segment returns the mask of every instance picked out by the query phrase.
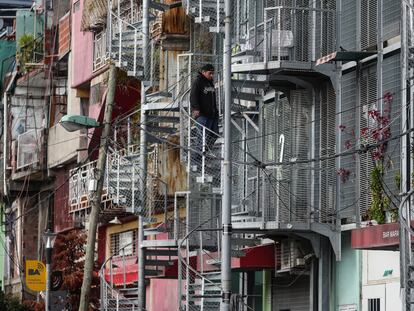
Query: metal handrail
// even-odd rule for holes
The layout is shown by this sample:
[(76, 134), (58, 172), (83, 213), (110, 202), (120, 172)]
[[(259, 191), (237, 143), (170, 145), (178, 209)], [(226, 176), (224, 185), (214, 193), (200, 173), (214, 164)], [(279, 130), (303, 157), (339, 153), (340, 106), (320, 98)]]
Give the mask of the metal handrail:
[[(99, 273), (100, 281), (101, 279), (101, 291), (106, 291), (101, 293), (101, 301), (104, 296), (105, 303), (104, 301), (105, 307), (103, 310), (106, 310), (106, 300), (107, 296), (106, 292), (108, 288), (109, 288), (116, 293), (116, 298), (118, 301), (121, 299), (129, 300), (124, 295), (114, 288), (113, 289), (113, 284), (108, 283), (105, 277), (105, 272), (106, 266), (114, 257), (119, 255), (112, 254), (112, 255), (105, 260), (100, 269)], [(119, 249), (124, 252), (125, 248), (133, 246), (136, 243), (132, 242)], [(135, 306), (137, 305), (132, 302), (130, 303), (132, 307), (137, 307)], [(101, 308), (102, 306), (102, 300), (101, 302)], [(124, 273), (125, 273), (125, 269), (124, 268)], [(112, 274), (112, 270), (110, 273)], [(104, 286), (106, 287), (102, 288)]]
[[(209, 284), (214, 286), (215, 287), (220, 290), (222, 289), (221, 284), (215, 283), (210, 280), (186, 263), (183, 256), (182, 256), (180, 251), (178, 251), (178, 260), (180, 260), (181, 264), (182, 265), (192, 273)], [(221, 212), (216, 215), (211, 217), (197, 226), (186, 234), (182, 240), (181, 238), (179, 245), (179, 249), (184, 248), (184, 243), (187, 243), (190, 236), (195, 232), (199, 231), (202, 226), (211, 221), (221, 216)], [(243, 306), (247, 308), (248, 310), (253, 311), (254, 311), (254, 309), (243, 302), (242, 301)], [(189, 256), (189, 253), (187, 251), (186, 256)], [(181, 271), (178, 272), (181, 273)]]

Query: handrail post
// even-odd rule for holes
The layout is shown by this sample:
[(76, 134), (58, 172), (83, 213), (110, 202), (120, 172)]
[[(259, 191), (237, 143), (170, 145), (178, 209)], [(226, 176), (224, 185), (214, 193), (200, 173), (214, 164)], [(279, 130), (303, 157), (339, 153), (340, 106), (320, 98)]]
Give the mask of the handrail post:
[(123, 262), (123, 287), (126, 288), (126, 268), (125, 253), (125, 246), (122, 250), (123, 254), (122, 258)]
[(136, 76), (137, 59), (137, 40), (138, 32), (136, 28), (135, 27), (134, 34), (134, 51), (133, 68), (133, 75)]
[(120, 204), (120, 200), (119, 196), (120, 192), (120, 157), (121, 157), (118, 153), (117, 156), (117, 188), (116, 192), (117, 198), (117, 202), (118, 206)]
[[(205, 161), (206, 143), (206, 130), (205, 126), (202, 126), (202, 161), (201, 166), (202, 172), (201, 170), (202, 176), (202, 183), (204, 183), (205, 179)], [(200, 152), (199, 150), (198, 152)]]
[(279, 8), (277, 9), (278, 13), (278, 19), (277, 23), (278, 27), (277, 26), (278, 40), (278, 60), (281, 61), (281, 8)]
[(178, 216), (177, 207), (178, 209), (177, 198), (177, 193), (175, 193), (174, 196), (174, 234), (174, 240), (177, 241), (178, 241), (178, 228), (177, 224)]
[(164, 187), (164, 223), (166, 226), (167, 222), (167, 214), (168, 198), (167, 200), (168, 192), (168, 188), (167, 183), (163, 183)]
[(264, 13), (264, 28), (263, 45), (263, 51), (264, 63), (267, 63), (268, 59), (268, 50), (267, 35), (268, 37), (267, 31), (268, 33), (267, 26), (267, 11), (265, 8)]
[(118, 21), (119, 33), (118, 31), (119, 36), (119, 40), (118, 55), (119, 67), (122, 67), (122, 22), (120, 18), (120, 0), (118, 0)]
[(113, 287), (113, 267), (112, 258), (110, 261), (110, 283), (112, 289)]

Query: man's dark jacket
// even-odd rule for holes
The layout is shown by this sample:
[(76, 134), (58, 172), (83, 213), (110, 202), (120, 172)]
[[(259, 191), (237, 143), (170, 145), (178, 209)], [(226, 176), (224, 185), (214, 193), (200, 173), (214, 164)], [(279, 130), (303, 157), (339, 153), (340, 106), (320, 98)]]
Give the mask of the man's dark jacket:
[(213, 82), (204, 77), (202, 74), (199, 74), (192, 84), (190, 96), (190, 101), (192, 110), (200, 110), (200, 115), (211, 119), (218, 118), (218, 112), (216, 104), (216, 99), (214, 86)]

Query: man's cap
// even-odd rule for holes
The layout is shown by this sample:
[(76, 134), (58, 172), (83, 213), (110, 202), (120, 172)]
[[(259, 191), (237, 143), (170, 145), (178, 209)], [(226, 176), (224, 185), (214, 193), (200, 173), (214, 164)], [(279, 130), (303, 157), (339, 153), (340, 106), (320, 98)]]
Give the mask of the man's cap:
[(207, 64), (203, 65), (200, 69), (200, 72), (209, 71), (214, 71), (214, 66), (211, 64)]

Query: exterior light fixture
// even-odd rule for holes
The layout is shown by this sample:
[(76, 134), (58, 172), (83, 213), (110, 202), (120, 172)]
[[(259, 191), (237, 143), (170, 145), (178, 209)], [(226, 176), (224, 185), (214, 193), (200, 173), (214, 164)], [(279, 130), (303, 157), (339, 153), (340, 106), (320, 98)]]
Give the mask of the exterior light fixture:
[(59, 122), (68, 132), (73, 132), (78, 130), (83, 129), (95, 128), (100, 126), (100, 123), (93, 118), (87, 117), (88, 116), (72, 115), (64, 115)]

